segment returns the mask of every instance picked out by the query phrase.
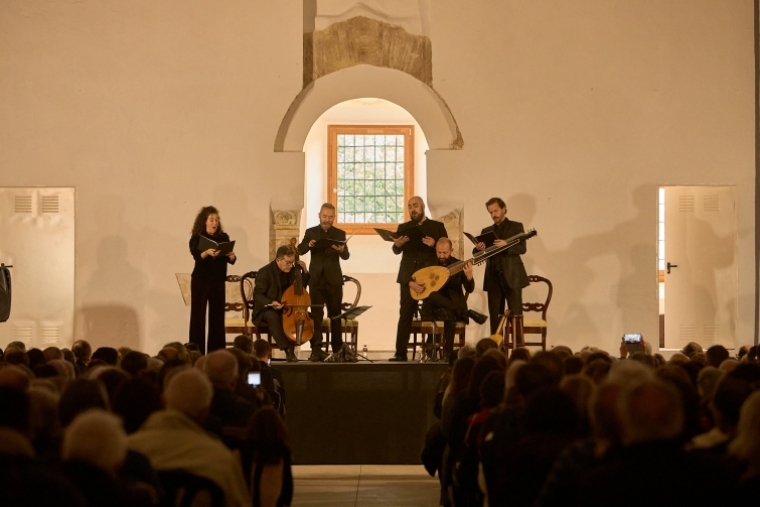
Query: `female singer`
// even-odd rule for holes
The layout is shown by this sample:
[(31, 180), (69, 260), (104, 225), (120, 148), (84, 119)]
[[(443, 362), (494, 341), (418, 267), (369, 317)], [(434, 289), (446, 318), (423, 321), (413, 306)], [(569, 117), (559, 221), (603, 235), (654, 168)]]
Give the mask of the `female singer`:
[(222, 257), (219, 250), (209, 249), (203, 251), (197, 250), (201, 235), (218, 243), (230, 241), (228, 235), (223, 232), (218, 210), (213, 205), (201, 208), (194, 222), (189, 243), (190, 252), (196, 262), (191, 277), (191, 313), (189, 335), (189, 341), (198, 345), (200, 351), (205, 354), (207, 349), (205, 333), (206, 309), (208, 304), (208, 352), (225, 348), (225, 286), (227, 271), (227, 264), (235, 264), (236, 256), (233, 251)]

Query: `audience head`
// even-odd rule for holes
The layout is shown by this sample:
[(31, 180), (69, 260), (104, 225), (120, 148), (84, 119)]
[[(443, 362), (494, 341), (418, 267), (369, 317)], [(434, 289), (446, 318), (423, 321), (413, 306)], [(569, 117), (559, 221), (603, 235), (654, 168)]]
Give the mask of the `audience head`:
[(0, 407), (3, 407), (0, 411), (0, 428), (6, 428), (18, 431), (28, 436), (30, 417), (30, 405), (28, 395), (20, 390), (12, 387), (4, 386), (0, 386)]
[(564, 369), (562, 359), (554, 353), (550, 351), (540, 351), (534, 354), (530, 362), (532, 364), (539, 364), (547, 368), (550, 373), (553, 385), (558, 386), (560, 381), (562, 378)]
[(6, 352), (8, 348), (15, 347), (21, 350), (22, 351), (26, 352), (26, 345), (24, 342), (20, 341), (11, 341), (6, 348)]
[(740, 363), (738, 360), (734, 359), (726, 359), (720, 364), (719, 369), (724, 372), (730, 372), (734, 370)]
[(563, 371), (565, 376), (580, 374), (583, 370), (584, 363), (582, 359), (578, 356), (570, 356), (563, 359)]
[(31, 348), (26, 352), (29, 362), (28, 366), (31, 370), (35, 370), (36, 367), (45, 363), (46, 362), (44, 354), (40, 349), (35, 348)]
[(15, 388), (25, 393), (29, 388), (31, 380), (28, 373), (21, 367), (14, 365), (5, 365), (4, 367), (0, 367), (0, 387), (10, 387)]
[(454, 365), (451, 380), (449, 386), (450, 394), (454, 396), (461, 392), (465, 391), (468, 385), (471, 374), (475, 364), (475, 360), (473, 357), (459, 358)]
[(509, 357), (509, 361), (510, 365), (513, 361), (519, 361), (530, 362), (532, 355), (530, 350), (524, 347), (520, 347), (511, 351)]
[(261, 371), (258, 364), (258, 360), (239, 349), (233, 347), (233, 348), (225, 349), (234, 356), (237, 362), (237, 374), (236, 374), (238, 381), (246, 382), (248, 372), (252, 370), (253, 363), (255, 360), (257, 371)]
[(25, 351), (17, 347), (13, 346), (9, 346), (5, 351), (3, 357), (4, 361), (10, 364), (17, 365), (23, 365), (29, 368), (29, 359)]
[(127, 439), (120, 420), (117, 416), (100, 409), (91, 409), (77, 416), (65, 431), (61, 451), (61, 456), (64, 461), (84, 461), (115, 476), (126, 457), (127, 451)]
[(501, 370), (490, 371), (481, 384), (480, 389), (480, 407), (490, 409), (498, 406), (502, 401), (504, 397), (505, 385), (505, 373)]
[(711, 406), (716, 424), (722, 432), (732, 437), (735, 430), (738, 424), (742, 405), (747, 399), (752, 392), (752, 390), (748, 382), (728, 376), (720, 381), (715, 389), (715, 393), (712, 399)]
[(157, 357), (165, 362), (176, 361), (181, 361), (179, 352), (173, 347), (166, 346), (158, 352)]
[(657, 368), (656, 367), (656, 362), (654, 357), (644, 352), (639, 351), (639, 352), (632, 353), (629, 360), (638, 362), (653, 369)]
[(689, 361), (690, 359), (688, 356), (680, 352), (675, 352), (667, 362), (669, 364), (683, 364)]
[(87, 341), (83, 340), (78, 340), (73, 343), (72, 347), (72, 351), (77, 361), (82, 363), (87, 364), (91, 358), (92, 352), (91, 346)]
[(78, 379), (69, 383), (61, 396), (59, 403), (59, 414), (61, 426), (65, 428), (71, 423), (76, 416), (92, 408), (109, 409), (109, 404), (107, 394), (105, 388), (101, 382), (87, 379)]
[(485, 377), (492, 371), (503, 371), (497, 359), (490, 356), (485, 356), (476, 361), (472, 371), (467, 389), (467, 398), (473, 405), (476, 410), (480, 399), (480, 388)]
[(276, 410), (270, 407), (264, 407), (257, 410), (251, 418), (248, 424), (246, 432), (254, 450), (253, 455), (253, 460), (260, 464), (275, 464), (280, 462), (284, 455), (287, 448), (288, 437), (286, 428), (281, 418)]
[(597, 442), (603, 444), (608, 447), (618, 445), (621, 440), (621, 422), (618, 408), (620, 396), (624, 388), (623, 384), (608, 381), (601, 384), (593, 395), (590, 401), (589, 416), (592, 432)]
[(137, 378), (133, 378), (127, 380), (120, 385), (114, 394), (112, 406), (114, 413), (122, 417), (124, 428), (127, 434), (131, 434), (138, 430), (139, 428), (152, 413), (162, 409), (160, 398), (154, 387), (143, 379)]
[(552, 348), (551, 352), (557, 355), (563, 360), (569, 357), (572, 357), (573, 355), (572, 349), (563, 345), (559, 345)]
[(526, 431), (530, 433), (549, 433), (569, 436), (577, 433), (579, 425), (578, 413), (574, 402), (569, 395), (563, 392), (557, 387), (553, 385), (539, 390), (528, 398), (525, 405), (524, 423)]
[(741, 408), (739, 421), (735, 438), (729, 445), (729, 453), (748, 463), (750, 472), (756, 475), (760, 473), (760, 390), (755, 390), (746, 400)]
[(192, 419), (202, 423), (208, 414), (213, 394), (213, 387), (207, 376), (196, 368), (184, 368), (172, 376), (164, 392), (164, 398), (167, 408), (181, 412)]
[(471, 345), (466, 344), (460, 348), (456, 353), (457, 359), (471, 358), (475, 358), (476, 351)]
[(476, 359), (480, 359), (488, 350), (498, 348), (498, 346), (496, 342), (490, 338), (483, 338), (477, 342), (475, 349), (475, 355)]
[(716, 368), (720, 366), (723, 361), (724, 361), (730, 358), (728, 350), (724, 346), (720, 345), (712, 345), (706, 352), (707, 364)]
[(699, 372), (697, 380), (697, 389), (700, 399), (704, 402), (709, 402), (713, 397), (717, 385), (724, 372), (712, 366), (707, 366)]
[(181, 360), (187, 364), (190, 364), (190, 356), (188, 351), (182, 343), (178, 342), (171, 342), (164, 345), (164, 349), (169, 348), (174, 348), (177, 352), (177, 358)]
[(50, 346), (43, 350), (43, 354), (46, 362), (47, 363), (53, 360), (63, 360), (63, 354), (61, 350), (57, 347)]
[(532, 362), (518, 368), (515, 375), (515, 387), (523, 402), (530, 396), (542, 389), (554, 386), (556, 385), (553, 373), (545, 366), (541, 364)]
[(257, 339), (253, 344), (254, 356), (260, 361), (268, 361), (271, 357), (271, 345), (265, 340), (261, 339)]
[(113, 402), (113, 397), (115, 392), (121, 384), (130, 378), (129, 374), (118, 368), (114, 367), (101, 367), (94, 371), (90, 378), (93, 380), (98, 380), (104, 385), (110, 402)]
[(245, 335), (239, 335), (234, 338), (233, 347), (242, 351), (246, 354), (251, 355), (253, 351), (253, 340), (249, 337)]
[(574, 376), (564, 377), (560, 384), (560, 390), (569, 396), (573, 401), (577, 411), (580, 430), (586, 431), (588, 427), (588, 417), (590, 401), (595, 391), (595, 385), (591, 380), (584, 376), (580, 375), (572, 375)]
[(683, 354), (691, 360), (693, 354), (703, 352), (702, 346), (695, 342), (689, 342), (686, 346), (685, 345), (681, 351), (682, 355)]
[(119, 356), (118, 352), (115, 348), (109, 347), (99, 347), (92, 355), (92, 361), (97, 359), (101, 360), (108, 365), (117, 366), (119, 360)]
[(136, 351), (131, 351), (123, 355), (120, 365), (122, 369), (133, 377), (137, 376), (142, 370), (148, 369), (148, 357), (143, 353)]
[(215, 388), (225, 389), (233, 391), (238, 379), (238, 363), (236, 357), (230, 352), (226, 350), (217, 350), (207, 355), (207, 359), (205, 363), (205, 371), (209, 379)]
[(674, 439), (680, 435), (683, 429), (685, 419), (681, 396), (675, 387), (665, 382), (657, 380), (649, 380), (636, 383), (625, 388), (621, 394), (619, 403), (622, 427), (622, 438), (624, 445), (629, 446), (649, 442), (665, 441)]

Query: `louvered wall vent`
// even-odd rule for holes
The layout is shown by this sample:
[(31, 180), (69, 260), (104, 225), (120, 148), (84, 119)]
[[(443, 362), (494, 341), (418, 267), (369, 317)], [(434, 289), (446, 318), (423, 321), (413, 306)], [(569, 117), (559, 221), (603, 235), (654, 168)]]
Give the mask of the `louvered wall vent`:
[(703, 203), (703, 210), (706, 212), (720, 212), (720, 202), (719, 197), (716, 193), (711, 195), (705, 195)]
[(15, 213), (32, 213), (32, 195), (18, 195), (14, 197), (14, 209)]
[(59, 213), (59, 195), (42, 195), (40, 199), (40, 209), (41, 213), (48, 213), (55, 214)]
[(57, 345), (59, 342), (60, 334), (60, 330), (58, 326), (40, 326), (40, 335), (41, 343), (48, 346)]
[(694, 195), (680, 195), (679, 198), (679, 212), (693, 213), (695, 209), (695, 199)]

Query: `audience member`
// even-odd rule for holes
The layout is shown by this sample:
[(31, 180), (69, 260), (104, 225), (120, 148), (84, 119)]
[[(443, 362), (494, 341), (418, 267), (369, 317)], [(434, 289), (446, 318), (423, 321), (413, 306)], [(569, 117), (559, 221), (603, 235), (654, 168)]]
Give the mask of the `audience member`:
[(707, 364), (715, 367), (719, 367), (723, 361), (729, 359), (729, 352), (724, 346), (720, 345), (712, 345), (706, 352)]
[(255, 405), (246, 399), (234, 393), (238, 380), (238, 364), (234, 355), (226, 350), (217, 350), (207, 355), (205, 366), (205, 372), (213, 386), (213, 398), (210, 411), (215, 417), (219, 418), (223, 426), (230, 426), (245, 427), (256, 409)]
[(137, 377), (141, 371), (148, 369), (148, 357), (146, 354), (136, 351), (130, 351), (123, 355), (120, 364), (121, 369), (133, 377)]
[(251, 355), (253, 354), (253, 341), (250, 336), (243, 335), (239, 335), (234, 338), (233, 343), (233, 347), (242, 351), (246, 354)]
[(30, 369), (34, 371), (37, 367), (46, 363), (45, 355), (44, 355), (43, 351), (37, 348), (30, 348), (26, 353), (29, 361), (28, 365)]
[(92, 357), (91, 362), (95, 360), (100, 360), (109, 365), (114, 366), (118, 365), (119, 361), (119, 355), (118, 351), (114, 348), (110, 347), (100, 347), (92, 353)]
[(159, 472), (181, 470), (211, 480), (225, 492), (225, 504), (229, 507), (249, 507), (251, 503), (240, 463), (233, 453), (220, 442), (207, 434), (201, 426), (209, 413), (214, 389), (207, 376), (195, 368), (185, 368), (171, 377), (164, 394), (167, 409), (152, 413), (138, 431), (128, 437), (128, 447), (147, 456), (154, 468)]
[(247, 435), (250, 442), (252, 453), (249, 473), (253, 504), (262, 507), (290, 506), (292, 502), (293, 490), (293, 479), (291, 465), (291, 454), (288, 445), (287, 431), (283, 422), (278, 413), (272, 408), (262, 408), (253, 415), (247, 427)]
[(81, 376), (84, 372), (91, 358), (92, 352), (90, 344), (84, 340), (78, 340), (73, 343), (72, 347), (72, 351), (75, 357), (75, 366), (78, 376)]

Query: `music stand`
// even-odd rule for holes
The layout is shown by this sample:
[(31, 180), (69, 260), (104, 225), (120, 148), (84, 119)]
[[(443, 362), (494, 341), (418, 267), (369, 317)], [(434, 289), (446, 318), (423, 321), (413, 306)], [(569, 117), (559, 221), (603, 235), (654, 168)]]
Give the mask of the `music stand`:
[[(355, 319), (373, 306), (366, 305), (364, 306), (356, 306), (349, 309), (339, 315), (332, 318), (331, 320), (341, 319), (343, 322), (344, 333), (343, 334), (343, 340), (345, 344), (348, 331), (346, 324), (348, 320), (357, 320)], [(357, 349), (354, 352), (357, 357), (369, 362), (374, 363), (374, 362), (358, 352), (358, 341), (356, 345)]]

